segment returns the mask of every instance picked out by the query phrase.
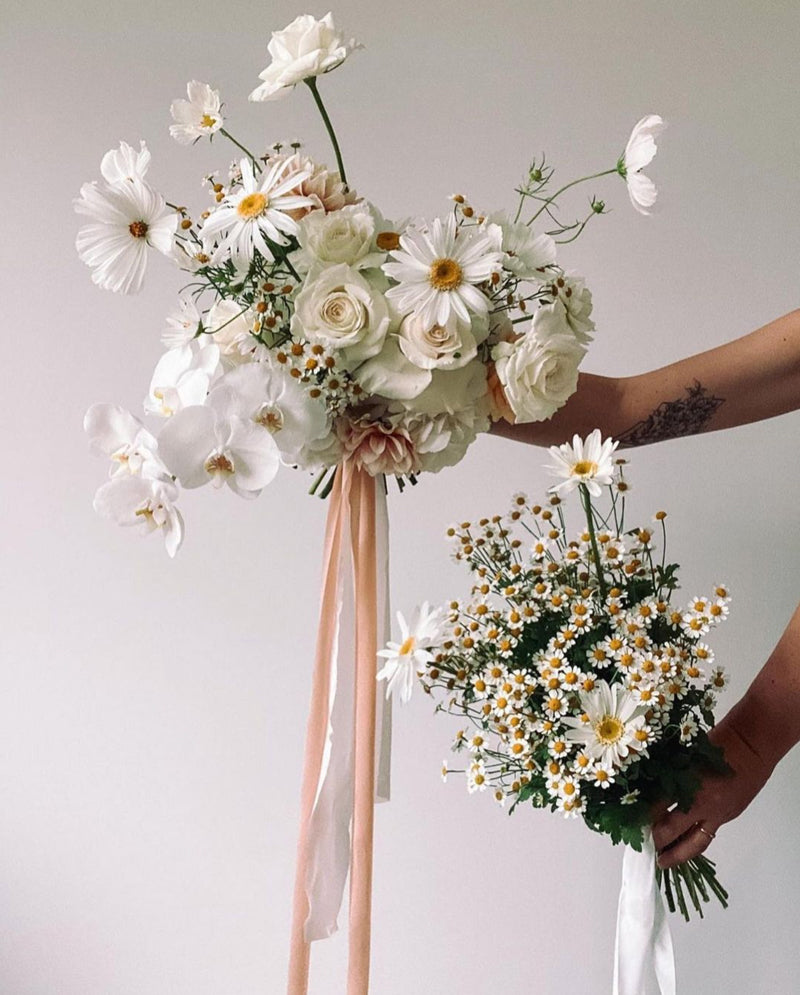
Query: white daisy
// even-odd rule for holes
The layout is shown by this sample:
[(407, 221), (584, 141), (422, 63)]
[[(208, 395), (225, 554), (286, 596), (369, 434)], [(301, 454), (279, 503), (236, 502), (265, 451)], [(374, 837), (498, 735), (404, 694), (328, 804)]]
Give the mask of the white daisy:
[(415, 671), (422, 668), (434, 659), (430, 649), (441, 637), (443, 621), (441, 609), (430, 610), (428, 602), (424, 602), (415, 612), (409, 624), (400, 611), (396, 613), (401, 635), (401, 642), (388, 642), (386, 648), (376, 654), (387, 661), (377, 675), (377, 680), (387, 680), (386, 694), (387, 698), (399, 689), (401, 701), (407, 703), (411, 696)]
[(219, 92), (211, 88), (208, 84), (193, 80), (187, 84), (188, 100), (179, 99), (172, 102), (170, 112), (175, 123), (170, 126), (170, 133), (175, 140), (186, 145), (213, 134), (222, 128), (224, 121), (220, 113), (220, 99)]
[(657, 149), (655, 140), (663, 130), (666, 124), (659, 115), (648, 115), (640, 120), (634, 127), (623, 154), (617, 165), (617, 170), (625, 180), (632, 205), (640, 213), (648, 215), (657, 197), (657, 191), (654, 183), (640, 172), (655, 156)]
[(90, 222), (78, 231), (76, 246), (80, 259), (92, 268), (92, 281), (100, 287), (124, 294), (135, 293), (141, 289), (146, 266), (148, 246), (154, 248), (166, 255), (172, 255), (178, 215), (167, 207), (163, 198), (145, 183), (135, 179), (117, 184), (86, 183), (81, 187), (80, 196), (74, 202), (75, 211), (89, 218)]
[(557, 476), (564, 477), (563, 481), (549, 489), (562, 497), (581, 484), (585, 484), (590, 494), (596, 497), (602, 493), (601, 484), (609, 485), (613, 477), (613, 466), (612, 455), (619, 443), (610, 439), (601, 442), (600, 429), (595, 429), (584, 441), (577, 433), (573, 438), (572, 444), (565, 443), (557, 447), (550, 447), (549, 453), (556, 462), (548, 467)]
[(266, 240), (284, 246), (290, 244), (285, 234), (298, 235), (297, 223), (287, 212), (312, 205), (310, 198), (292, 193), (302, 182), (310, 177), (311, 171), (306, 169), (283, 176), (285, 164), (282, 159), (277, 161), (257, 178), (251, 160), (244, 158), (240, 160), (241, 186), (227, 196), (205, 222), (203, 229), (204, 242), (218, 241), (210, 260), (215, 265), (230, 257), (237, 266), (248, 266), (257, 251), (268, 260), (274, 260), (274, 255)]
[(436, 217), (428, 230), (409, 228), (400, 237), (400, 249), (391, 252), (392, 260), (383, 265), (383, 271), (398, 283), (385, 293), (402, 314), (415, 313), (423, 324), (445, 326), (453, 313), (465, 323), (470, 323), (470, 312), (481, 315), (488, 314), (489, 300), (476, 286), (486, 281), (501, 268), (503, 255), (500, 247), (501, 233), (497, 225), (485, 225), (469, 234), (457, 228), (455, 217), (451, 214), (443, 221)]
[(616, 683), (611, 685), (601, 679), (593, 691), (579, 693), (583, 716), (576, 718), (568, 716), (561, 719), (569, 728), (564, 736), (571, 742), (583, 744), (588, 755), (602, 763), (619, 767), (632, 750), (639, 748), (634, 733), (645, 725), (645, 707), (637, 701), (636, 695)]

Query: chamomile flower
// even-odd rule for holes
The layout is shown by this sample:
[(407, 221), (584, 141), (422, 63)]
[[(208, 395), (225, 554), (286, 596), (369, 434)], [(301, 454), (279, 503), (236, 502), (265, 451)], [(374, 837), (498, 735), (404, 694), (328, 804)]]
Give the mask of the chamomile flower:
[(387, 680), (386, 694), (387, 698), (398, 689), (402, 702), (407, 703), (411, 696), (415, 672), (434, 659), (430, 649), (441, 636), (443, 620), (440, 609), (430, 610), (428, 602), (424, 602), (415, 612), (409, 624), (401, 612), (397, 612), (397, 619), (401, 633), (401, 642), (388, 642), (386, 648), (376, 654), (386, 660), (384, 667), (377, 673), (377, 680)]
[(555, 463), (548, 466), (554, 475), (565, 478), (560, 482), (549, 489), (562, 497), (581, 484), (585, 485), (592, 496), (600, 496), (602, 492), (601, 486), (610, 484), (613, 477), (613, 466), (612, 455), (619, 443), (608, 439), (602, 441), (599, 429), (595, 429), (584, 441), (577, 433), (573, 438), (572, 444), (566, 443), (556, 447), (550, 447), (549, 452)]
[(484, 791), (487, 787), (489, 782), (483, 761), (477, 761), (471, 764), (467, 772), (467, 784), (469, 793), (473, 793), (477, 791)]
[(451, 214), (443, 221), (436, 217), (427, 230), (409, 227), (400, 238), (400, 248), (391, 253), (391, 261), (383, 264), (383, 272), (398, 283), (386, 292), (386, 296), (402, 314), (414, 313), (423, 324), (445, 326), (453, 313), (465, 323), (471, 323), (470, 314), (485, 315), (489, 309), (489, 300), (478, 287), (501, 268), (503, 255), (500, 249), (500, 229), (495, 225), (485, 225), (471, 234), (457, 227), (455, 217)]
[(211, 254), (212, 264), (217, 265), (229, 258), (239, 267), (250, 265), (256, 251), (269, 261), (275, 258), (267, 240), (278, 246), (290, 245), (287, 235), (298, 235), (298, 224), (288, 213), (294, 210), (313, 206), (311, 199), (294, 193), (298, 186), (312, 174), (309, 168), (284, 175), (285, 162), (278, 160), (261, 175), (256, 178), (251, 160), (244, 158), (240, 160), (241, 187), (230, 193), (211, 214), (205, 222), (202, 233), (208, 249), (213, 241), (217, 243)]

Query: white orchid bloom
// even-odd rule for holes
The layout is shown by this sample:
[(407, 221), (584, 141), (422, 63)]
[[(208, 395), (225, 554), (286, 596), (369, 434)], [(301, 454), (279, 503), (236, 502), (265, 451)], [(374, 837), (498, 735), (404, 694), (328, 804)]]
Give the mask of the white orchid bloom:
[(236, 493), (245, 498), (255, 498), (274, 477), (280, 465), (280, 454), (273, 435), (252, 421), (241, 417), (239, 399), (230, 387), (220, 387), (211, 392), (206, 406), (195, 405), (187, 407), (176, 413), (161, 431), (159, 438), (160, 453), (168, 469), (175, 474), (185, 488), (199, 487), (211, 482), (216, 488), (226, 484)]
[(170, 417), (183, 408), (204, 403), (211, 382), (218, 370), (219, 364), (219, 349), (209, 336), (203, 335), (186, 345), (169, 350), (159, 360), (152, 377), (148, 395), (144, 401), (145, 412)]
[(656, 139), (667, 125), (659, 115), (646, 115), (634, 127), (623, 154), (617, 165), (617, 170), (625, 179), (631, 203), (640, 214), (649, 215), (657, 197), (657, 190), (652, 180), (642, 174), (641, 170), (651, 162), (657, 152)]
[(108, 456), (111, 460), (110, 477), (141, 476), (152, 480), (167, 479), (167, 472), (157, 455), (158, 444), (156, 439), (138, 419), (125, 409), (109, 403), (97, 403), (90, 407), (84, 419), (84, 429), (89, 437), (91, 451)]
[(183, 540), (184, 526), (182, 517), (175, 504), (179, 489), (169, 481), (148, 479), (140, 476), (115, 477), (100, 487), (95, 496), (94, 508), (97, 513), (123, 526), (137, 526), (147, 534), (160, 531), (164, 539), (167, 552), (170, 557), (174, 557)]

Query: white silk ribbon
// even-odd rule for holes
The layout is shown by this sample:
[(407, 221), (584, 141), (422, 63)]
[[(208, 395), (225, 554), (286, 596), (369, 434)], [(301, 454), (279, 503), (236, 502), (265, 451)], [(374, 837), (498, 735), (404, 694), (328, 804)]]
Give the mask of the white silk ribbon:
[[(338, 917), (351, 861), (351, 825), (354, 795), (354, 710), (356, 675), (354, 562), (349, 538), (351, 522), (346, 512), (339, 552), (335, 635), (330, 659), (331, 677), (329, 694), (327, 735), (309, 830), (309, 847), (306, 880), (308, 911), (304, 932), (307, 942), (329, 937), (338, 930)], [(376, 558), (378, 646), (385, 645), (389, 632), (389, 605), (388, 582), (389, 564), (388, 517), (383, 479), (378, 478), (375, 489)], [(376, 704), (375, 778), (375, 801), (388, 801), (390, 792), (391, 704), (380, 695)]]
[(646, 995), (650, 980), (654, 975), (660, 995), (676, 995), (675, 961), (671, 936), (663, 899), (656, 878), (656, 852), (651, 833), (648, 828), (645, 832), (641, 853), (626, 845), (623, 862), (622, 879), (618, 908), (613, 987), (613, 995)]

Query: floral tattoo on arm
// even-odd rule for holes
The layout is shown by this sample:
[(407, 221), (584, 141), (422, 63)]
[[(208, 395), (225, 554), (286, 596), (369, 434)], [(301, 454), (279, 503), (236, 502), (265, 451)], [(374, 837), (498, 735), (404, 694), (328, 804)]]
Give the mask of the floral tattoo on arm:
[(685, 396), (659, 404), (649, 415), (618, 436), (620, 447), (634, 447), (699, 433), (705, 429), (717, 409), (724, 403), (724, 399), (713, 395), (695, 379), (694, 385), (685, 389)]

